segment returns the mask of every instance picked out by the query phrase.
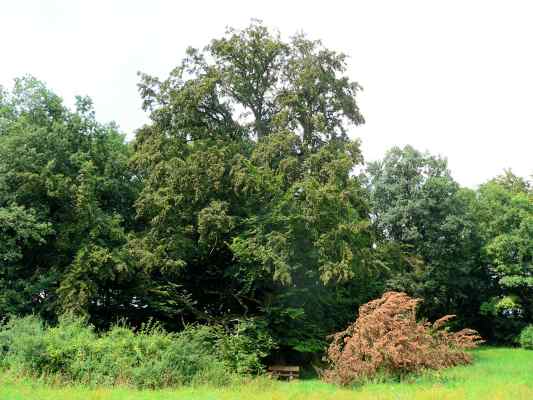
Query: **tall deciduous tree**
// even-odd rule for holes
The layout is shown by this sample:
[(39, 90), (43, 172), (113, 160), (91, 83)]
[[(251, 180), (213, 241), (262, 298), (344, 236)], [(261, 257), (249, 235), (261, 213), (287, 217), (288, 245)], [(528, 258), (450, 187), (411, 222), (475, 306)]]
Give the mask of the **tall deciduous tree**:
[(358, 288), (371, 286), (368, 279), (373, 267), (370, 257), (371, 243), (366, 192), (352, 171), (363, 162), (358, 142), (348, 139), (346, 132), (348, 125), (364, 122), (354, 98), (360, 87), (345, 76), (345, 57), (299, 35), (287, 42), (257, 22), (241, 31), (229, 30), (224, 38), (212, 41), (204, 50), (189, 49), (186, 58), (164, 81), (143, 74), (140, 91), (152, 122), (139, 131), (135, 144), (134, 166), (145, 187), (136, 203), (139, 220), (146, 224), (146, 231), (130, 244), (142, 268), (150, 272), (161, 289), (152, 301), (162, 315), (187, 309), (186, 318), (225, 321), (251, 316), (264, 318), (281, 345), (301, 351), (318, 351), (324, 347), (324, 336), (350, 319), (354, 305), (373, 295)]

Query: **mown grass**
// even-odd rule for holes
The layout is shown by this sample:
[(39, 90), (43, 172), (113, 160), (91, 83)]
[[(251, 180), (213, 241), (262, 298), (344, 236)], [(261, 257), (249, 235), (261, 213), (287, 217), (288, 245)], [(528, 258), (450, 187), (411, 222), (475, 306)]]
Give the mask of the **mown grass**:
[(533, 351), (517, 349), (491, 348), (483, 348), (475, 352), (475, 362), (472, 366), (460, 367), (409, 378), (401, 382), (371, 383), (355, 388), (341, 388), (315, 380), (304, 380), (292, 383), (271, 381), (267, 379), (258, 379), (225, 388), (198, 387), (163, 390), (135, 390), (122, 387), (114, 388), (93, 388), (78, 386), (56, 386), (21, 378), (15, 378), (6, 373), (0, 376), (0, 399), (5, 400), (134, 400), (171, 400), (175, 399), (204, 400), (256, 399), (261, 400), (392, 400), (452, 400), (467, 399), (498, 400), (502, 399), (517, 400), (533, 400)]

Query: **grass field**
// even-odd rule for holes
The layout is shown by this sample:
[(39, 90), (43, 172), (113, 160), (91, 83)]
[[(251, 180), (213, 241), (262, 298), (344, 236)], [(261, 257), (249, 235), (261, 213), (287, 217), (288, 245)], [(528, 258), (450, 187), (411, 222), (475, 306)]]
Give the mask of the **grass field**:
[(78, 386), (58, 387), (24, 379), (16, 379), (8, 374), (0, 375), (0, 400), (171, 400), (175, 399), (202, 400), (256, 399), (261, 400), (371, 400), (457, 400), (462, 399), (497, 400), (501, 399), (516, 400), (533, 400), (533, 351), (497, 348), (485, 348), (475, 351), (475, 363), (471, 366), (455, 368), (418, 377), (413, 377), (401, 383), (368, 384), (355, 389), (344, 389), (315, 380), (304, 380), (292, 383), (271, 381), (266, 379), (258, 379), (244, 384), (222, 389), (204, 387), (149, 391), (141, 391), (124, 388), (90, 388)]

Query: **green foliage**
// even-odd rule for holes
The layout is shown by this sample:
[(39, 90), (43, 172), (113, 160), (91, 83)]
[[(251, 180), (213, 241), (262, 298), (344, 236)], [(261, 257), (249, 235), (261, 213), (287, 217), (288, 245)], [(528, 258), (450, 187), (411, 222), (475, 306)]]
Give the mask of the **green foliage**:
[(213, 330), (206, 327), (190, 327), (178, 334), (167, 333), (157, 325), (146, 325), (136, 333), (122, 324), (115, 325), (107, 332), (99, 334), (81, 318), (63, 317), (57, 326), (48, 328), (36, 317), (31, 316), (20, 319), (12, 319), (0, 331), (1, 360), (3, 366), (33, 376), (57, 377), (68, 382), (105, 385), (124, 384), (146, 388), (153, 388), (197, 383), (224, 384), (231, 379), (231, 371), (219, 357)]
[[(527, 182), (508, 171), (504, 174), (486, 183), (479, 188), (476, 213), (484, 243), (482, 250), (482, 260), (484, 267), (490, 274), (492, 278), (492, 290), (493, 296), (488, 304), (493, 306), (490, 311), (495, 323), (493, 335), (501, 341), (508, 342), (518, 335), (520, 331), (527, 323), (532, 321), (533, 317), (533, 195), (531, 188)], [(487, 305), (481, 311), (486, 314)]]
[(483, 303), (480, 308), (482, 314), (496, 316), (500, 315), (509, 316), (519, 316), (523, 313), (522, 306), (519, 301), (518, 297), (514, 296), (506, 296), (502, 297), (495, 297), (491, 299), (487, 302)]
[(1, 364), (5, 369), (16, 365), (19, 369), (38, 370), (42, 368), (42, 355), (44, 351), (44, 347), (42, 341), (44, 334), (44, 324), (39, 318), (30, 315), (23, 318), (15, 318), (10, 320), (7, 324), (3, 325), (0, 334)]
[(24, 257), (24, 250), (31, 249), (38, 251), (46, 242), (47, 238), (54, 233), (51, 224), (39, 221), (34, 209), (29, 209), (12, 204), (0, 208), (0, 286), (2, 290), (0, 294), (0, 313), (21, 313), (30, 312), (31, 308), (27, 306), (22, 306), (25, 302), (25, 298), (35, 296), (39, 283), (30, 286), (23, 280), (32, 274), (25, 269), (21, 262)]
[(0, 248), (0, 260), (7, 266), (19, 260), (23, 257), (20, 249), (26, 246), (37, 246), (45, 242), (45, 237), (53, 232), (50, 224), (38, 223), (34, 210), (27, 210), (23, 207), (19, 206), (9, 206), (0, 208), (0, 233), (1, 237)]
[(38, 313), (51, 320), (62, 309), (90, 315), (98, 325), (109, 323), (109, 315), (129, 314), (132, 295), (141, 279), (138, 271), (133, 270), (124, 250), (128, 231), (135, 225), (132, 207), (138, 184), (128, 167), (130, 148), (113, 124), (104, 125), (96, 122), (90, 98), (76, 98), (76, 111), (68, 110), (57, 95), (53, 93), (41, 82), (31, 77), (16, 80), (13, 90), (3, 92), (1, 103), (3, 122), (0, 126), (0, 219), (3, 223), (0, 229), (0, 255), (5, 267), (0, 272), (0, 291), (4, 294), (0, 303), (0, 315)]
[(270, 355), (271, 351), (276, 347), (276, 345), (267, 328), (263, 320), (246, 320), (238, 321), (230, 334), (219, 334), (217, 340), (217, 344), (221, 357), (229, 369), (240, 374), (256, 374), (264, 371), (263, 359)]
[(404, 149), (392, 148), (381, 162), (369, 163), (368, 170), (374, 224), (379, 240), (377, 255), (390, 271), (389, 285), (392, 289), (405, 291), (415, 296), (424, 298), (422, 313), (433, 320), (440, 314), (457, 314), (461, 322), (476, 326), (480, 304), (487, 298), (488, 275), (479, 262), (481, 243), (474, 211), (475, 195), (472, 191), (460, 188), (450, 175), (446, 160), (422, 153), (407, 145)]
[(533, 350), (533, 325), (529, 325), (523, 329), (518, 339), (519, 342), (521, 347), (525, 349)]
[[(159, 285), (159, 291), (148, 304), (154, 314), (180, 307), (184, 321), (210, 321), (225, 325), (237, 318), (259, 317), (267, 323), (266, 328), (280, 346), (290, 350), (314, 352), (324, 349), (324, 336), (342, 324), (358, 299), (357, 288), (372, 280), (371, 237), (366, 191), (352, 171), (363, 162), (359, 142), (348, 138), (346, 128), (364, 122), (354, 98), (360, 87), (345, 76), (345, 56), (324, 48), (321, 43), (299, 35), (286, 42), (256, 21), (241, 31), (230, 29), (223, 38), (214, 40), (203, 50), (189, 49), (186, 58), (164, 81), (143, 74), (139, 87), (146, 109), (150, 111), (151, 123), (139, 131), (134, 146), (133, 166), (144, 185), (136, 204), (137, 214), (147, 228), (130, 243), (139, 266)], [(340, 316), (323, 318), (331, 304), (341, 309)], [(361, 284), (351, 284), (356, 278)]]

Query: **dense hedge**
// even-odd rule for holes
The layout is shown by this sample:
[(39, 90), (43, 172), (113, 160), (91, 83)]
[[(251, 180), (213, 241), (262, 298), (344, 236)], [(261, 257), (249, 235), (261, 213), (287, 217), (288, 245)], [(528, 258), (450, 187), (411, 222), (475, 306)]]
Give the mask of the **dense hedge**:
[(166, 332), (156, 324), (147, 325), (135, 332), (124, 324), (117, 324), (104, 333), (98, 333), (82, 319), (64, 316), (56, 327), (48, 327), (35, 315), (11, 320), (0, 329), (0, 362), (3, 367), (25, 375), (57, 379), (67, 382), (104, 385), (124, 384), (142, 388), (153, 388), (206, 383), (217, 385), (228, 384), (237, 374), (261, 372), (260, 356), (266, 354), (273, 344), (270, 338), (264, 336), (259, 341), (252, 321), (240, 325), (231, 333), (224, 332), (221, 328), (206, 326), (191, 326), (179, 333)]

